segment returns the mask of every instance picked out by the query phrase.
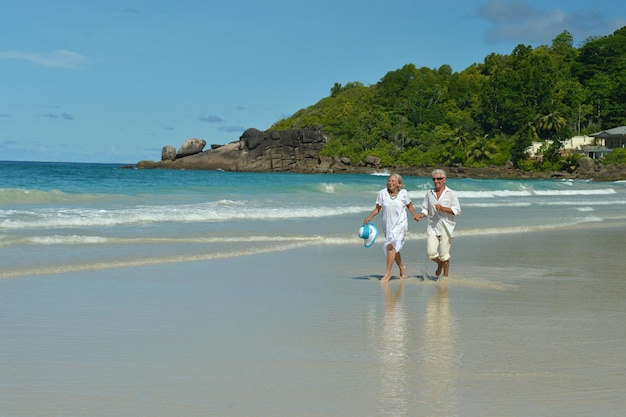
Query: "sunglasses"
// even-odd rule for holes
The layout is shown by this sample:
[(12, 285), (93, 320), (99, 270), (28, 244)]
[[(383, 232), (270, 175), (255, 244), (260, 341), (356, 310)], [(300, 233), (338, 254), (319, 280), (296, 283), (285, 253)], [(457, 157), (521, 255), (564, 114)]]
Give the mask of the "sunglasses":
[(439, 177), (437, 178), (433, 178), (433, 181), (440, 181), (445, 179), (446, 178)]

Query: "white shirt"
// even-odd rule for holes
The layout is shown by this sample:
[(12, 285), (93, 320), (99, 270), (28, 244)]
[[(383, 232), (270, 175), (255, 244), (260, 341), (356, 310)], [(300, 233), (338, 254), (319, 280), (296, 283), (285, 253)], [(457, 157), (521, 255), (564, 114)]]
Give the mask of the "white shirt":
[[(461, 214), (461, 207), (456, 193), (446, 186), (438, 200), (435, 188), (428, 191), (424, 198), (421, 208), (421, 212), (429, 217), (427, 228), (427, 235), (434, 235), (439, 236), (447, 233), (450, 238), (452, 238), (456, 224), (455, 220), (455, 216)], [(455, 215), (449, 213), (436, 210), (435, 205), (438, 204), (451, 208)]]

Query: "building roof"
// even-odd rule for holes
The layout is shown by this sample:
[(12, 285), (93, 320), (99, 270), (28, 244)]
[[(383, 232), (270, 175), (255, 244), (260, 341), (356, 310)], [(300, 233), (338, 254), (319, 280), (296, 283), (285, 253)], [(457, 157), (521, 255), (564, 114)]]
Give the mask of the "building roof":
[(589, 136), (599, 138), (607, 138), (626, 137), (626, 126), (622, 126), (618, 127), (599, 132), (594, 133), (589, 135)]

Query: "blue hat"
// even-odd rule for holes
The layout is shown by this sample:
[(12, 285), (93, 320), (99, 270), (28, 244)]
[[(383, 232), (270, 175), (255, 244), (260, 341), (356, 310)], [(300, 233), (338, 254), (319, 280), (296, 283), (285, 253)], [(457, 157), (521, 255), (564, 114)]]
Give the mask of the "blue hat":
[(371, 247), (374, 243), (378, 234), (376, 227), (372, 223), (367, 223), (360, 227), (358, 232), (358, 236), (364, 240), (364, 246), (367, 248)]

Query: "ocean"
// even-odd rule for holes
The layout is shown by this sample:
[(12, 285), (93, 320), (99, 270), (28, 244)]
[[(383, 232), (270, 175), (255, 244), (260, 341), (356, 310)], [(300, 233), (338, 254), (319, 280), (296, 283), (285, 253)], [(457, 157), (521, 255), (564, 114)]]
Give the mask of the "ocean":
[[(357, 229), (374, 205), (377, 192), (385, 186), (385, 175), (254, 173), (205, 171), (135, 170), (112, 164), (0, 162), (0, 247), (5, 255), (0, 278), (27, 276), (35, 274), (182, 262), (281, 251), (304, 246), (358, 245)], [(594, 223), (626, 222), (626, 182), (602, 183), (584, 181), (448, 179), (448, 186), (458, 191), (463, 208), (457, 236), (522, 233)], [(415, 205), (419, 206), (425, 193), (432, 186), (430, 178), (406, 176), (405, 184)], [(424, 239), (424, 228), (413, 222), (408, 240)]]
[[(114, 164), (3, 162), (0, 166), (0, 416), (367, 416), (482, 416), (575, 415), (619, 416), (626, 407), (626, 326), (626, 280), (621, 252), (626, 246), (626, 182), (448, 178), (447, 185), (458, 193), (462, 208), (453, 242), (450, 278), (445, 284), (433, 278), (435, 266), (425, 255), (425, 223), (411, 222), (402, 255), (410, 278), (399, 281), (397, 269), (390, 284), (379, 283), (385, 268), (381, 238), (369, 249), (356, 234), (389, 173), (349, 174), (249, 173), (214, 171), (137, 170)], [(433, 182), (429, 177), (403, 176), (406, 189), (417, 207)]]

